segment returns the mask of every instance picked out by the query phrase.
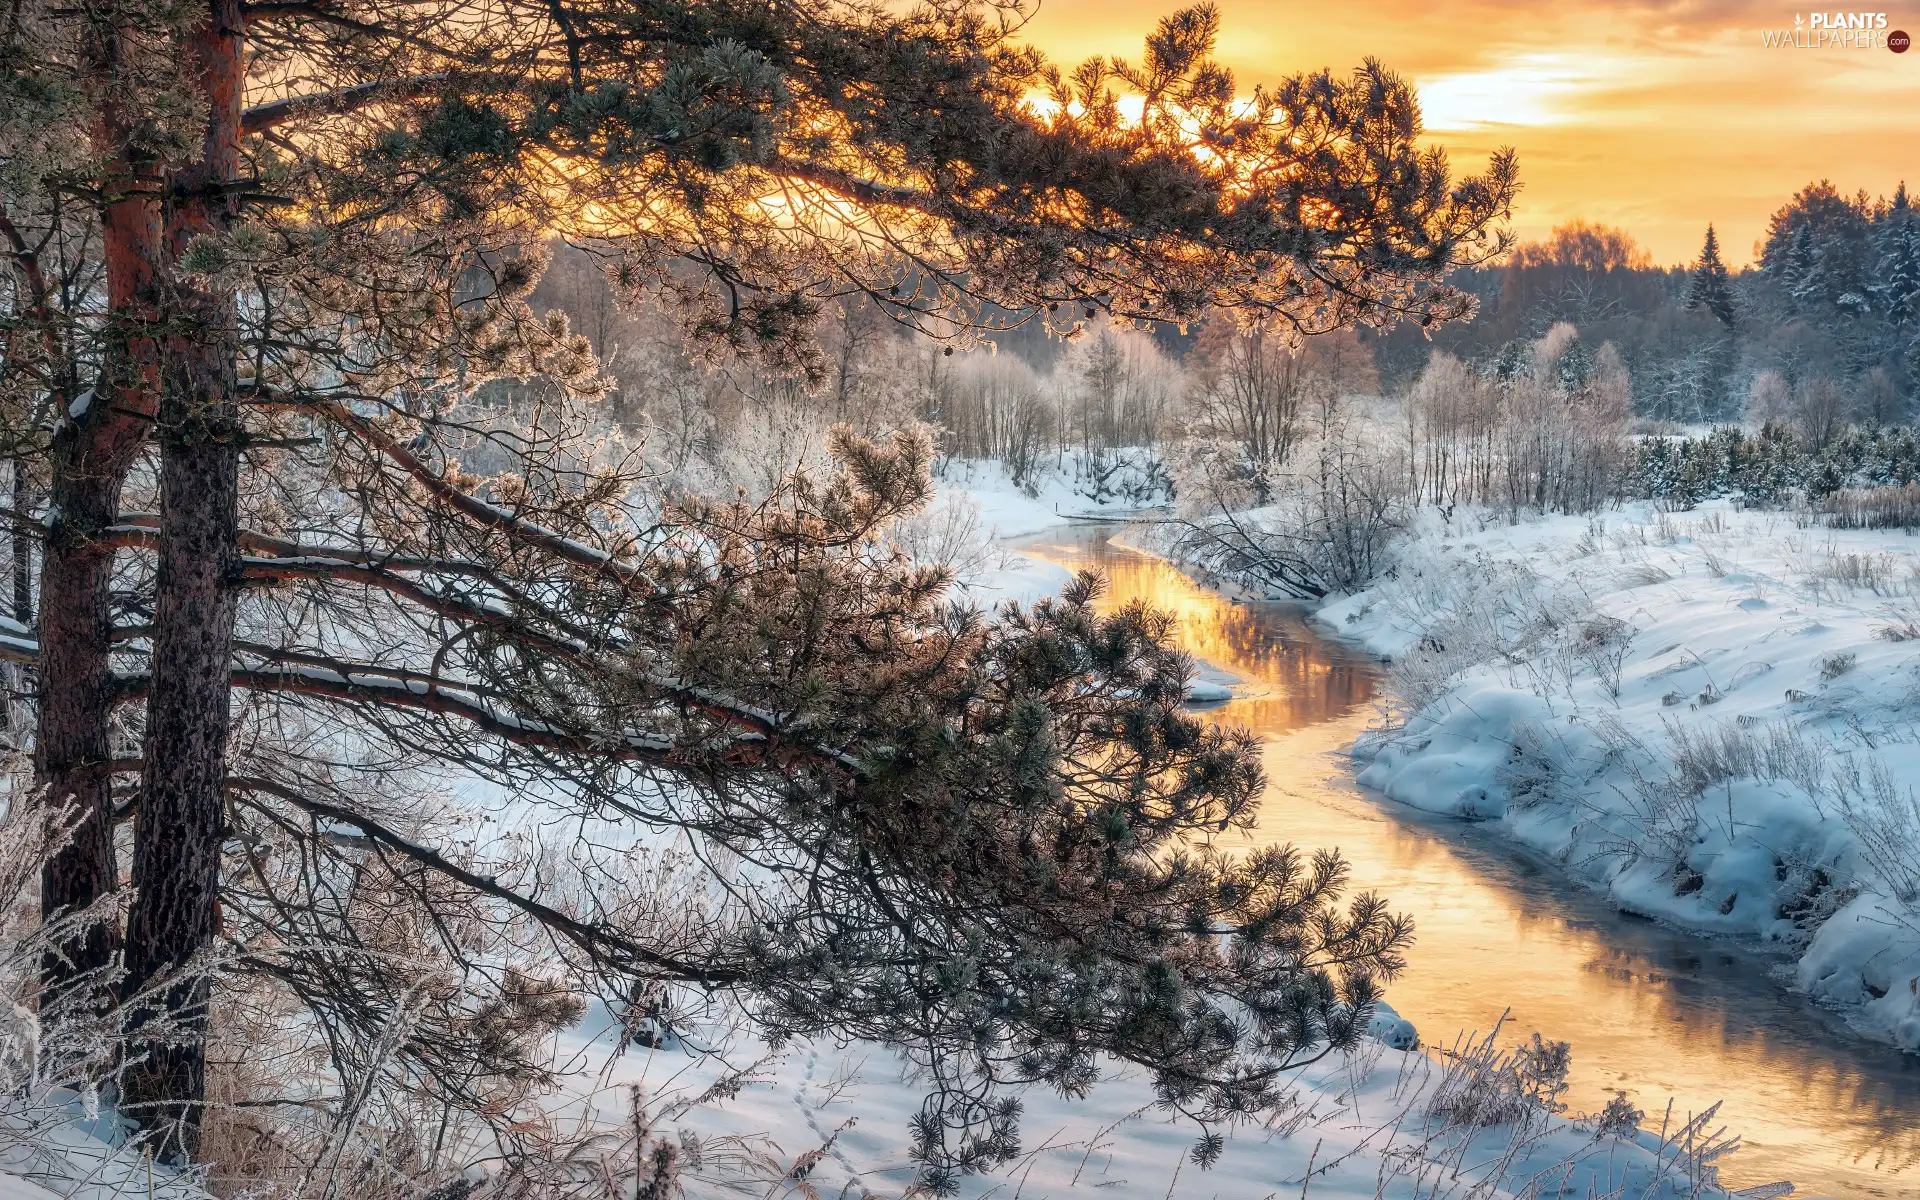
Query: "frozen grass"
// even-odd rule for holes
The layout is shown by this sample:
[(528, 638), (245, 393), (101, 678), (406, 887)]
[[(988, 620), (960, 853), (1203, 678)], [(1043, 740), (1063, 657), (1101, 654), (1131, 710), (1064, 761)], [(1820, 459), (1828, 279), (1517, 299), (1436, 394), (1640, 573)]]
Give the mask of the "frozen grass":
[(1817, 510), (1829, 526), (1842, 529), (1895, 529), (1909, 531), (1920, 529), (1920, 484), (1859, 489), (1841, 489), (1820, 500)]

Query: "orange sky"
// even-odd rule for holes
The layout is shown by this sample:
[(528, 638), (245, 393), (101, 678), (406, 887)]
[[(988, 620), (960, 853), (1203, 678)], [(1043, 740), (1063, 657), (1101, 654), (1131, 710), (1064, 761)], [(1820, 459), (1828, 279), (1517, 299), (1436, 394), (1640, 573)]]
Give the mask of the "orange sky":
[[(1730, 258), (1748, 260), (1769, 215), (1794, 189), (1826, 176), (1844, 189), (1886, 194), (1904, 177), (1920, 188), (1920, 49), (1769, 49), (1762, 30), (1792, 29), (1800, 0), (1643, 0), (1625, 5), (1576, 0), (1540, 5), (1469, 0), (1217, 0), (1225, 27), (1218, 56), (1247, 85), (1322, 66), (1344, 69), (1372, 54), (1419, 85), (1431, 135), (1450, 149), (1457, 170), (1477, 168), (1490, 148), (1507, 143), (1518, 148), (1525, 189), (1516, 212), (1516, 232), (1531, 238), (1574, 216), (1625, 227), (1663, 263), (1692, 259), (1709, 220), (1718, 226)], [(1143, 37), (1179, 0), (1043, 0), (1026, 36), (1056, 59), (1071, 63), (1096, 52), (1137, 58)], [(1920, 0), (1887, 11), (1888, 27), (1920, 34)]]

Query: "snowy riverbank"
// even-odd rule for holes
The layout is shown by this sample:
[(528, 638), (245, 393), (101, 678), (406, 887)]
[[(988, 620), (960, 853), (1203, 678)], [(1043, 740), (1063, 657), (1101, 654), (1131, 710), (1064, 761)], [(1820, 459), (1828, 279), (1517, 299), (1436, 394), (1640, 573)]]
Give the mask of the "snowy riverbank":
[[(1712, 1114), (1673, 1113), (1662, 1132), (1628, 1128), (1621, 1116), (1554, 1114), (1537, 1099), (1536, 1060), (1523, 1055), (1442, 1055), (1419, 1040), (1454, 1046), (1457, 1030), (1417, 1030), (1384, 1007), (1362, 1052), (1310, 1066), (1293, 1083), (1291, 1106), (1274, 1120), (1231, 1129), (1218, 1165), (1204, 1172), (1189, 1157), (1199, 1130), (1159, 1108), (1140, 1073), (1116, 1066), (1084, 1097), (1066, 1098), (1041, 1088), (1022, 1092), (1022, 1152), (1000, 1172), (961, 1180), (961, 1196), (1039, 1200), (1083, 1194), (1155, 1200), (1169, 1195), (1251, 1200), (1301, 1193), (1329, 1200), (1403, 1196), (1617, 1195), (1634, 1198), (1727, 1195), (1715, 1183)], [(924, 1096), (924, 1082), (900, 1054), (877, 1045), (805, 1043), (768, 1060), (726, 1102), (700, 1106), (681, 1119), (707, 1137), (724, 1135), (776, 1162), (807, 1162), (801, 1194), (829, 1197), (900, 1196), (913, 1179), (907, 1124)], [(1008, 484), (1003, 476), (980, 470), (964, 483), (949, 478), (933, 511), (971, 511), (985, 531), (1012, 538), (1060, 527), (1062, 515), (1120, 516), (1043, 491), (1038, 498)], [(1038, 595), (1048, 576), (1064, 583), (1064, 569), (1011, 555), (996, 568), (977, 564), (968, 574), (969, 593), (984, 601)], [(712, 1068), (668, 1047), (634, 1063), (655, 1103), (669, 1103), (673, 1092), (698, 1094), (709, 1085)], [(728, 1058), (737, 1064), (755, 1062), (764, 1048), (747, 1038)], [(1501, 1043), (1523, 1051), (1528, 1030), (1506, 1030)], [(609, 1095), (609, 1116), (616, 1116), (621, 1096)], [(1660, 1131), (1662, 1114), (1651, 1113), (1645, 1123)]]
[(1025, 605), (1059, 592), (1071, 579), (1063, 568), (1005, 550), (998, 544), (1081, 520), (1126, 520), (1158, 496), (1142, 473), (1123, 464), (1108, 469), (1105, 479), (1089, 479), (1086, 465), (1065, 460), (1059, 469), (1036, 471), (1024, 484), (1016, 482), (998, 460), (953, 460), (946, 461), (935, 478), (936, 496), (928, 511), (914, 521), (916, 528), (941, 531), (930, 548), (938, 556), (942, 546), (990, 545), (991, 553), (959, 555), (958, 590), (964, 598), (989, 608), (1009, 599)]
[(1909, 1050), (1920, 1047), (1920, 765), (1920, 542), (1899, 533), (1829, 531), (1778, 512), (1740, 512), (1716, 503), (1677, 515), (1640, 505), (1590, 518), (1554, 517), (1510, 525), (1430, 524), (1402, 546), (1391, 578), (1318, 610), (1331, 627), (1386, 657), (1398, 712), (1356, 746), (1361, 782), (1411, 806), (1490, 822), (1607, 893), (1621, 907), (1695, 932), (1770, 941), (1795, 955), (1794, 985), (1845, 1011), (1858, 1031)]
[[(1304, 1194), (1323, 1200), (1478, 1197), (1615, 1196), (1630, 1200), (1724, 1197), (1713, 1161), (1729, 1145), (1710, 1111), (1691, 1119), (1676, 1112), (1663, 1132), (1630, 1129), (1614, 1113), (1576, 1120), (1549, 1113), (1532, 1092), (1533, 1059), (1521, 1055), (1467, 1051), (1453, 1058), (1388, 1045), (1402, 1031), (1389, 1015), (1375, 1026), (1385, 1035), (1355, 1054), (1328, 1059), (1299, 1072), (1287, 1107), (1270, 1119), (1228, 1130), (1224, 1152), (1210, 1170), (1190, 1158), (1198, 1130), (1164, 1112), (1140, 1074), (1117, 1069), (1077, 1100), (1034, 1088), (1022, 1094), (1021, 1153), (995, 1174), (961, 1178), (957, 1195), (986, 1199), (1098, 1196), (1153, 1200), (1176, 1195), (1248, 1200)], [(900, 1055), (858, 1042), (848, 1047), (797, 1045), (724, 1104), (699, 1107), (682, 1119), (705, 1138), (724, 1137), (775, 1162), (808, 1164), (777, 1194), (831, 1198), (903, 1196), (916, 1169), (907, 1152), (907, 1120), (919, 1108), (926, 1087)], [(650, 1082), (698, 1092), (705, 1074), (672, 1052), (656, 1052)]]

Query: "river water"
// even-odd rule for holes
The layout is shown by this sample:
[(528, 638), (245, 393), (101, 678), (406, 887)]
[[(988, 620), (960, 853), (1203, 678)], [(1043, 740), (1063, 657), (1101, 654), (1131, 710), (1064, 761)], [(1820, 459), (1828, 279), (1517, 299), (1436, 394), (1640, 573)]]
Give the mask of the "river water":
[(1693, 937), (1624, 915), (1486, 828), (1424, 814), (1358, 789), (1341, 750), (1371, 722), (1379, 671), (1364, 654), (1319, 635), (1296, 607), (1229, 601), (1156, 559), (1111, 545), (1107, 528), (1087, 525), (1020, 542), (1019, 552), (1075, 569), (1094, 567), (1110, 580), (1103, 608), (1142, 599), (1179, 616), (1177, 639), (1205, 666), (1236, 676), (1235, 699), (1206, 712), (1262, 734), (1269, 787), (1252, 841), (1337, 847), (1352, 865), (1356, 885), (1378, 891), (1415, 919), (1417, 939), (1407, 971), (1388, 988), (1388, 1000), (1431, 1043), (1449, 1045), (1458, 1030), (1486, 1031), (1509, 1009), (1507, 1032), (1569, 1041), (1573, 1048), (1571, 1110), (1596, 1111), (1623, 1089), (1657, 1128), (1671, 1098), (1675, 1121), (1719, 1101), (1719, 1118), (1744, 1144), (1723, 1163), (1723, 1179), (1738, 1187), (1792, 1179), (1798, 1196), (1920, 1197), (1920, 1060), (1849, 1036), (1832, 1016), (1786, 991), (1769, 973), (1784, 961), (1741, 946)]

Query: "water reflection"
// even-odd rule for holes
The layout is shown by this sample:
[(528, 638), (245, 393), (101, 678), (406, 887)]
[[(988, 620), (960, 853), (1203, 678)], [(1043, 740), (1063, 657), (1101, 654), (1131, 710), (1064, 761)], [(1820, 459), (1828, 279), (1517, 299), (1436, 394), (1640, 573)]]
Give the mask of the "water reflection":
[(1100, 528), (1024, 543), (1022, 552), (1075, 568), (1094, 566), (1111, 580), (1102, 606), (1146, 599), (1180, 617), (1178, 638), (1196, 657), (1240, 679), (1234, 701), (1209, 711), (1218, 720), (1242, 723), (1262, 734), (1270, 784), (1254, 841), (1338, 847), (1353, 864), (1355, 879), (1382, 892), (1417, 921), (1418, 940), (1409, 971), (1390, 988), (1389, 1000), (1431, 1040), (1446, 1041), (1456, 1029), (1486, 1029), (1511, 1007), (1511, 1029), (1572, 1041), (1571, 1107), (1592, 1112), (1622, 1089), (1657, 1123), (1670, 1096), (1679, 1117), (1721, 1100), (1720, 1119), (1745, 1142), (1722, 1173), (1738, 1186), (1791, 1178), (1804, 1196), (1920, 1196), (1920, 1061), (1847, 1036), (1832, 1017), (1782, 989), (1770, 975), (1781, 960), (1623, 916), (1486, 829), (1388, 804), (1356, 790), (1337, 751), (1367, 726), (1377, 677), (1372, 663), (1343, 646), (1321, 640), (1295, 610), (1275, 605), (1234, 603), (1194, 584), (1162, 561), (1111, 546)]
[(1064, 540), (1056, 535), (1018, 544), (1022, 553), (1073, 567), (1095, 566), (1110, 582), (1100, 607), (1115, 608), (1142, 597), (1179, 620), (1179, 641), (1205, 668), (1209, 666), (1238, 679), (1233, 702), (1212, 711), (1215, 717), (1264, 732), (1318, 725), (1356, 711), (1373, 697), (1379, 672), (1366, 655), (1318, 637), (1297, 607), (1239, 603), (1196, 584), (1163, 559), (1110, 545), (1104, 533), (1089, 530)]

